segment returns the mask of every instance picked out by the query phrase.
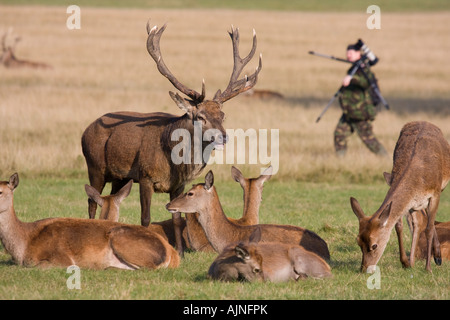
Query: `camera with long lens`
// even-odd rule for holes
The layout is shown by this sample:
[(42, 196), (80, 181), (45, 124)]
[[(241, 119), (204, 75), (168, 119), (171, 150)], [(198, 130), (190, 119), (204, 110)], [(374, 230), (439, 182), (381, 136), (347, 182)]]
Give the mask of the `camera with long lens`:
[(371, 66), (375, 65), (378, 61), (378, 59), (375, 55), (365, 43), (360, 39), (357, 40), (356, 47), (360, 50), (362, 50), (364, 56), (366, 56), (368, 60), (368, 64)]

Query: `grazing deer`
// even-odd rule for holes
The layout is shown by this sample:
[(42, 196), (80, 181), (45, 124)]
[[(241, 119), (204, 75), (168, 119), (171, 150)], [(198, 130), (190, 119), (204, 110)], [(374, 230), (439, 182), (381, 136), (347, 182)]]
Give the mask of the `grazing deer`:
[[(153, 192), (170, 193), (170, 199), (174, 199), (182, 193), (186, 184), (198, 176), (206, 165), (211, 149), (210, 145), (220, 150), (226, 142), (226, 132), (222, 125), (224, 117), (222, 106), (224, 102), (250, 89), (256, 84), (258, 75), (262, 67), (261, 55), (255, 73), (238, 80), (238, 78), (243, 69), (252, 58), (256, 50), (256, 33), (253, 34), (253, 45), (249, 54), (243, 60), (239, 54), (239, 31), (233, 28), (230, 34), (233, 46), (234, 66), (228, 86), (224, 91), (218, 90), (212, 100), (205, 100), (205, 87), (203, 82), (201, 94), (181, 84), (169, 70), (162, 59), (159, 42), (166, 25), (159, 29), (155, 26), (151, 29), (147, 23), (147, 50), (156, 63), (159, 72), (164, 76), (181, 92), (191, 99), (184, 99), (177, 93), (170, 92), (171, 97), (186, 114), (179, 116), (159, 112), (146, 114), (131, 112), (123, 112), (109, 113), (94, 121), (84, 132), (82, 138), (82, 148), (87, 164), (90, 184), (101, 193), (106, 182), (112, 182), (112, 193), (116, 192), (131, 179), (139, 183), (141, 208), (141, 225), (148, 226), (150, 222), (150, 205)], [(201, 146), (200, 162), (197, 160), (199, 151), (184, 155), (188, 160), (176, 165), (172, 160), (172, 150), (180, 142), (172, 140), (172, 135), (178, 128), (190, 133), (191, 140), (187, 150), (195, 150), (197, 145)], [(172, 217), (176, 232), (177, 249), (181, 256), (183, 252), (181, 241), (181, 215), (177, 213)], [(96, 203), (89, 199), (89, 218), (95, 218)], [(202, 136), (194, 135), (194, 125), (200, 122)], [(201, 141), (204, 133), (214, 131), (210, 141)], [(209, 146), (209, 152), (204, 152)]]
[(224, 213), (215, 188), (213, 185), (214, 179), (212, 171), (209, 171), (205, 177), (205, 183), (196, 184), (186, 193), (173, 200), (165, 206), (170, 213), (181, 212), (190, 213), (194, 212), (198, 213), (198, 220), (203, 228), (208, 239), (215, 250), (220, 254), (229, 244), (248, 240), (256, 228), (261, 228), (261, 237), (262, 241), (273, 241), (299, 245), (310, 251), (314, 252), (324, 259), (329, 260), (330, 256), (326, 242), (313, 232), (303, 228), (289, 225), (261, 224), (259, 225), (245, 226), (238, 225), (228, 220)]
[[(402, 129), (394, 151), (392, 172), (389, 183), (390, 187), (380, 208), (371, 216), (366, 216), (355, 198), (350, 198), (351, 206), (359, 221), (359, 232), (357, 241), (362, 251), (362, 259), (361, 270), (365, 271), (369, 266), (375, 266), (381, 257), (387, 244), (391, 231), (395, 225), (398, 238), (400, 251), (400, 259), (404, 267), (411, 266), (406, 256), (402, 238), (402, 217), (409, 213), (426, 209), (427, 213), (427, 227), (425, 231), (427, 240), (427, 255), (426, 270), (431, 272), (431, 254), (435, 230), (434, 223), (441, 193), (450, 179), (450, 147), (439, 128), (429, 122), (408, 122)], [(440, 253), (439, 244), (435, 241), (435, 259), (439, 264)], [(415, 256), (415, 247), (412, 246), (410, 258)]]
[(23, 67), (36, 68), (49, 69), (53, 67), (45, 63), (37, 62), (30, 61), (17, 59), (14, 53), (15, 48), (17, 44), (21, 39), (19, 36), (14, 37), (13, 45), (7, 45), (7, 40), (8, 36), (12, 33), (12, 28), (9, 28), (8, 31), (3, 34), (1, 42), (2, 48), (2, 53), (0, 57), (0, 64), (2, 64), (6, 67), (11, 68), (19, 68)]
[(243, 242), (226, 247), (213, 262), (209, 269), (208, 274), (212, 279), (227, 281), (234, 280), (245, 280), (249, 281), (260, 280), (274, 282), (284, 282), (292, 280), (296, 280), (308, 277), (319, 278), (332, 277), (331, 269), (327, 263), (315, 253), (306, 250), (302, 247), (297, 245), (275, 242), (259, 242), (261, 233), (261, 229), (257, 228), (251, 236), (248, 243)]
[(178, 267), (180, 259), (176, 251), (162, 237), (142, 226), (129, 225), (103, 220), (92, 221), (84, 219), (68, 218), (50, 218), (28, 223), (20, 221), (16, 216), (13, 203), (13, 193), (19, 183), (18, 173), (11, 175), (9, 181), (0, 181), (0, 238), (4, 247), (18, 265), (44, 267), (77, 265), (82, 268), (103, 269), (111, 267), (132, 270), (140, 268), (153, 269), (167, 267)]

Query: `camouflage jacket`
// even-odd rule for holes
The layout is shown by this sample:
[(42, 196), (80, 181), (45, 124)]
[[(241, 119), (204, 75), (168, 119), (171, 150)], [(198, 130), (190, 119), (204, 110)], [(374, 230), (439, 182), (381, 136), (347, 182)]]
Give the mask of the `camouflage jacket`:
[[(343, 88), (342, 92), (339, 98), (340, 105), (346, 118), (350, 120), (361, 121), (374, 120), (377, 112), (377, 110), (370, 92), (371, 90), (370, 83), (361, 70), (359, 69), (354, 75), (349, 85)], [(363, 70), (372, 81), (377, 81), (374, 75), (366, 65)]]

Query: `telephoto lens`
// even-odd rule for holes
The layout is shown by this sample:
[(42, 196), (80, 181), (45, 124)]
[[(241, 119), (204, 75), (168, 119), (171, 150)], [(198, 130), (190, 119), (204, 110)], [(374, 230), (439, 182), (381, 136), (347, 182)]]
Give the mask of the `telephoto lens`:
[(360, 46), (363, 53), (368, 59), (369, 61), (369, 65), (371, 66), (375, 65), (378, 61), (378, 59), (366, 44), (360, 39), (359, 38), (357, 43), (359, 47)]

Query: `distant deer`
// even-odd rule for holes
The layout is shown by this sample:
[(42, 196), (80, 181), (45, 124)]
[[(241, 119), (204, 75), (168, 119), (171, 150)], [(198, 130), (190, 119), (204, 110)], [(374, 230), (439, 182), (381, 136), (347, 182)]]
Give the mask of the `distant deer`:
[(181, 212), (190, 213), (194, 212), (198, 213), (198, 220), (204, 230), (206, 235), (212, 246), (218, 253), (222, 252), (229, 244), (248, 240), (256, 228), (261, 228), (261, 237), (262, 241), (273, 241), (299, 245), (310, 251), (314, 252), (324, 259), (329, 260), (330, 256), (326, 242), (313, 232), (306, 229), (295, 226), (287, 225), (263, 224), (248, 226), (240, 226), (228, 220), (224, 213), (215, 188), (213, 185), (214, 179), (212, 171), (209, 171), (205, 177), (205, 183), (196, 184), (186, 193), (173, 200), (165, 206), (170, 213)]
[[(181, 92), (191, 99), (184, 99), (177, 93), (170, 92), (171, 97), (186, 114), (179, 116), (159, 112), (146, 114), (131, 112), (123, 112), (109, 113), (101, 117), (88, 126), (82, 137), (82, 148), (87, 164), (90, 184), (101, 193), (106, 182), (112, 182), (112, 193), (116, 192), (131, 179), (140, 184), (141, 224), (148, 227), (150, 220), (150, 206), (152, 194), (156, 192), (170, 193), (170, 199), (174, 199), (183, 192), (185, 185), (199, 175), (209, 160), (201, 155), (210, 156), (203, 151), (210, 145), (220, 150), (226, 142), (226, 132), (222, 125), (224, 117), (222, 106), (224, 102), (250, 89), (256, 84), (258, 75), (262, 67), (261, 55), (255, 73), (238, 80), (238, 78), (243, 69), (252, 58), (256, 50), (256, 33), (253, 34), (253, 45), (249, 55), (242, 59), (239, 55), (239, 31), (233, 28), (230, 34), (233, 46), (234, 66), (228, 86), (222, 93), (219, 89), (212, 100), (205, 100), (205, 87), (203, 82), (201, 94), (180, 83), (165, 65), (161, 55), (159, 42), (166, 25), (159, 29), (155, 26), (151, 29), (147, 23), (147, 50), (156, 63), (158, 70)], [(190, 150), (195, 150), (197, 144), (201, 145), (200, 161), (196, 161), (198, 157), (197, 152), (191, 152), (188, 163), (175, 164), (172, 160), (172, 149), (180, 142), (172, 140), (172, 135), (176, 129), (184, 129), (190, 133), (191, 141)], [(176, 232), (177, 249), (181, 256), (183, 252), (181, 241), (181, 216), (176, 212), (172, 217)], [(202, 138), (205, 131), (215, 128), (215, 134), (207, 141), (195, 141)], [(89, 218), (95, 218), (96, 203), (89, 199)], [(194, 136), (194, 123), (201, 123), (202, 137)]]
[[(362, 251), (362, 259), (361, 270), (365, 271), (369, 266), (375, 266), (381, 257), (389, 239), (391, 231), (395, 225), (398, 238), (400, 251), (400, 259), (404, 267), (412, 266), (407, 258), (403, 244), (402, 235), (402, 217), (411, 212), (426, 209), (427, 213), (427, 227), (425, 231), (427, 240), (427, 255), (426, 270), (431, 272), (431, 255), (434, 235), (435, 231), (434, 222), (439, 203), (441, 193), (450, 179), (450, 147), (439, 128), (429, 122), (409, 122), (402, 129), (394, 151), (392, 172), (390, 182), (390, 187), (380, 208), (371, 216), (366, 216), (355, 198), (350, 198), (351, 206), (359, 221), (359, 232), (357, 241)], [(440, 251), (439, 244), (435, 242), (435, 260), (440, 264)], [(415, 256), (415, 247), (412, 246), (410, 258)], [(411, 259), (412, 265), (415, 259)]]
[(11, 28), (2, 35), (1, 41), (2, 49), (2, 53), (0, 57), (0, 64), (2, 64), (6, 67), (11, 68), (19, 68), (23, 67), (49, 69), (53, 67), (45, 63), (37, 62), (30, 61), (17, 59), (14, 53), (15, 47), (21, 39), (20, 37), (16, 36), (13, 41), (12, 45), (7, 45), (7, 40), (8, 36), (12, 33), (12, 28)]
[(252, 90), (248, 90), (245, 94), (246, 97), (248, 97), (260, 99), (284, 99), (284, 97), (281, 93), (274, 91), (270, 90), (258, 89), (250, 89)]
[(212, 279), (227, 281), (234, 280), (245, 280), (249, 281), (260, 280), (274, 282), (282, 282), (301, 279), (308, 277), (319, 278), (324, 278), (332, 276), (330, 267), (322, 258), (298, 245), (275, 242), (259, 242), (260, 238), (260, 230), (258, 227), (251, 236), (248, 243), (244, 242), (226, 247), (213, 262), (209, 269), (208, 274)]
[(9, 181), (0, 181), (0, 238), (4, 247), (18, 265), (33, 267), (65, 266), (76, 265), (83, 268), (104, 269), (109, 267), (132, 270), (140, 268), (154, 269), (168, 267), (178, 267), (180, 259), (176, 251), (162, 237), (142, 226), (129, 225), (103, 220), (90, 221), (86, 219), (66, 218), (52, 218), (40, 220), (31, 223), (21, 222), (16, 216), (13, 203), (13, 193), (19, 183), (18, 173), (11, 175)]

